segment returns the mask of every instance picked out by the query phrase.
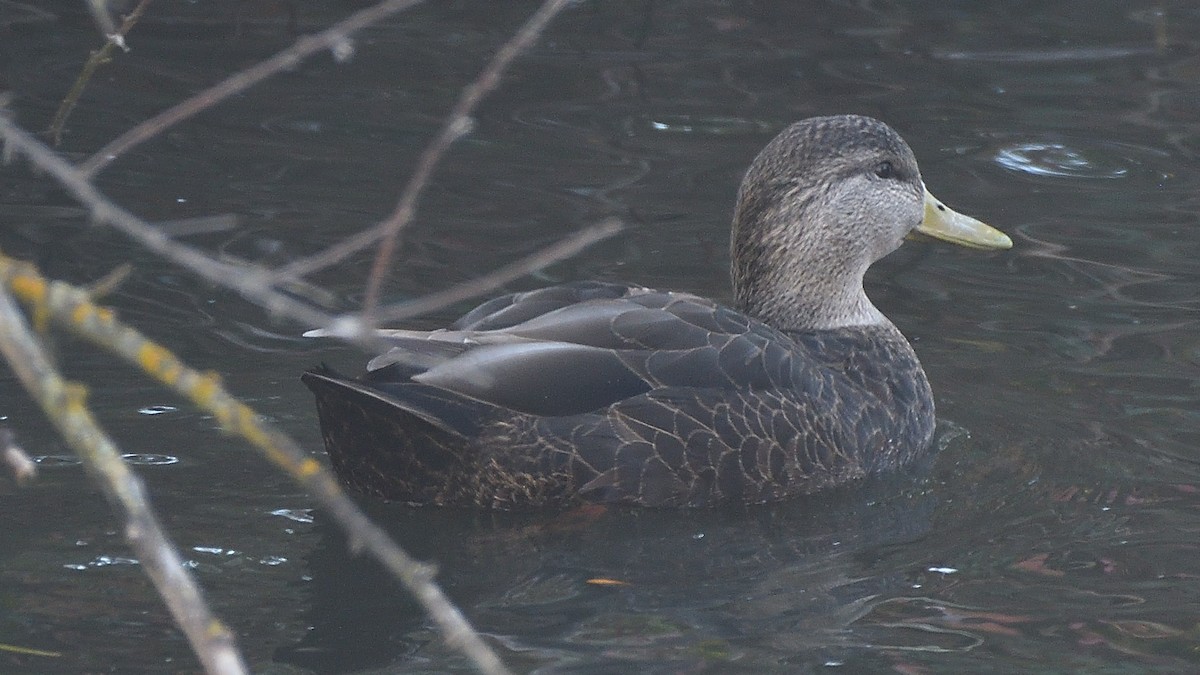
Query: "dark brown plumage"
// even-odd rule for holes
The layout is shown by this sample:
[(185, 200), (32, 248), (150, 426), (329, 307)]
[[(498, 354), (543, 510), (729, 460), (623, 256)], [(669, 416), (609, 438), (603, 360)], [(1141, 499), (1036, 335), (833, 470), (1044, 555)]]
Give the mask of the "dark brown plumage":
[(590, 501), (655, 506), (700, 506), (726, 502), (761, 503), (807, 493), (908, 462), (929, 446), (934, 424), (933, 395), (915, 354), (900, 332), (865, 298), (861, 277), (871, 263), (896, 248), (913, 229), (985, 249), (1012, 245), (992, 228), (946, 209), (925, 191), (913, 154), (895, 131), (870, 117), (842, 116), (805, 120), (786, 129), (754, 160), (739, 193), (732, 238), (732, 270), (737, 310), (691, 295), (599, 282), (580, 282), (491, 299), (441, 332), (385, 331), (395, 348), (372, 361), (361, 380), (349, 380), (323, 368), (302, 377), (316, 396), (323, 436), (336, 473), (353, 489), (385, 499), (414, 503), (516, 509)]

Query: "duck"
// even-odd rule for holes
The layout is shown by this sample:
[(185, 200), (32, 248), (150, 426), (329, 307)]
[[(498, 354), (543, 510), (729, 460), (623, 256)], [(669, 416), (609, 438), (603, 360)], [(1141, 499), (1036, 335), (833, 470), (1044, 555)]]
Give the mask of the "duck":
[(314, 395), (324, 444), (336, 475), (356, 493), (391, 502), (504, 510), (559, 508), (594, 504), (665, 508), (768, 503), (816, 492), (906, 465), (929, 451), (936, 423), (931, 386), (909, 341), (865, 295), (863, 277), (871, 265), (917, 234), (980, 250), (1011, 249), (1011, 238), (980, 221), (951, 209), (926, 190), (913, 151), (894, 129), (870, 116), (838, 115), (805, 119), (784, 128), (752, 161), (738, 190), (730, 243), (733, 307), (688, 293), (601, 281), (579, 281), (491, 298), (441, 330), (380, 330), (388, 349), (369, 361), (363, 376), (349, 379), (322, 365), (301, 378)]

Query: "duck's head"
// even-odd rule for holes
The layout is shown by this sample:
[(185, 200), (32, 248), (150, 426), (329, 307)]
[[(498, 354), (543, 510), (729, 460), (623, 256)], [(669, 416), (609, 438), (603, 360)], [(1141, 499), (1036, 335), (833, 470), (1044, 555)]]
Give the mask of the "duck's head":
[(886, 323), (886, 318), (868, 301), (862, 286), (863, 275), (872, 263), (898, 248), (906, 237), (916, 232), (973, 248), (1006, 249), (1013, 244), (1007, 236), (977, 220), (955, 212), (933, 197), (925, 187), (914, 155), (903, 139), (887, 125), (867, 116), (845, 115), (807, 119), (787, 127), (757, 155), (741, 184), (733, 222), (731, 254), (733, 287), (740, 309), (776, 327), (786, 329), (819, 329)]

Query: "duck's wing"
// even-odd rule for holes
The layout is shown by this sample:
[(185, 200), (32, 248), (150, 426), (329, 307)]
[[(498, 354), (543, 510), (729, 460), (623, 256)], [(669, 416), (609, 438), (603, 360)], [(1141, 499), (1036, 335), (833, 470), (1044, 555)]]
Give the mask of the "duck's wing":
[(396, 347), (371, 362), (365, 381), (381, 386), (400, 381), (410, 381), (442, 388), (510, 409), (535, 415), (560, 416), (596, 411), (618, 401), (664, 387), (690, 387), (706, 389), (773, 388), (790, 385), (794, 364), (793, 339), (736, 311), (693, 295), (591, 282), (554, 287), (495, 299), (473, 310), (448, 329), (426, 333), (399, 330), (385, 335)]
[[(485, 344), (509, 344), (547, 340), (545, 336), (527, 337), (510, 329), (532, 321), (535, 327), (549, 323), (569, 332), (573, 321), (583, 318), (585, 322), (576, 324), (575, 335), (599, 339), (604, 333), (593, 325), (604, 318), (596, 301), (613, 300), (643, 293), (653, 293), (650, 289), (605, 282), (583, 281), (501, 296), (486, 301), (458, 319), (448, 328), (429, 331), (401, 329), (380, 329), (375, 335), (395, 347), (367, 362), (368, 373), (391, 367), (390, 377), (410, 377), (453, 357)], [(592, 303), (584, 312), (568, 313), (555, 313), (585, 303)], [(307, 331), (306, 336), (319, 337), (327, 334), (321, 330)], [(552, 315), (549, 320), (536, 321), (547, 315)]]

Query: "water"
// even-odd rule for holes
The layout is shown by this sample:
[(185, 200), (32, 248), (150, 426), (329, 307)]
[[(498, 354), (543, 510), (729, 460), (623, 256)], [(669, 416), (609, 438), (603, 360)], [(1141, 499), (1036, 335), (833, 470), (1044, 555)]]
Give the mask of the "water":
[[(622, 279), (727, 298), (727, 224), (740, 171), (774, 131), (808, 115), (855, 111), (883, 118), (906, 135), (935, 194), (1013, 235), (1012, 252), (985, 254), (913, 243), (873, 268), (868, 291), (914, 342), (937, 393), (940, 452), (925, 467), (837, 492), (775, 507), (718, 511), (503, 515), (372, 506), (372, 511), (412, 551), (439, 564), (439, 580), (514, 670), (548, 672), (1188, 672), (1198, 666), (1200, 366), (1196, 149), (1200, 146), (1200, 11), (1186, 3), (1087, 2), (1028, 5), (932, 2), (860, 3), (589, 2), (571, 8), (479, 111), (476, 131), (450, 153), (431, 187), (387, 289), (389, 300), (413, 298), (521, 256), (607, 214), (625, 217), (629, 231), (511, 288), (582, 278)], [(362, 34), (349, 64), (322, 55), (140, 148), (102, 173), (100, 187), (130, 209), (156, 221), (234, 213), (238, 229), (187, 237), (212, 252), (275, 262), (310, 253), (384, 217), (440, 117), (488, 56), (533, 9), (525, 2), (426, 7)], [(438, 672), (466, 669), (402, 592), (370, 563), (351, 556), (312, 500), (204, 416), (79, 341), (55, 339), (67, 373), (93, 387), (92, 406), (134, 464), (216, 611), (233, 627), (255, 672)], [(15, 672), (190, 672), (198, 668), (82, 469), (7, 375), (0, 375), (0, 415), (40, 463), (41, 479), (26, 489), (0, 479), (0, 669)], [(244, 302), (144, 254), (113, 232), (88, 227), (75, 203), (18, 164), (0, 174), (0, 247), (63, 279), (84, 283), (131, 259), (135, 273), (109, 301), (123, 317), (200, 367), (219, 371), (231, 388), (314, 450), (319, 447), (315, 413), (297, 374), (321, 360), (353, 372), (363, 359), (353, 351), (298, 339), (301, 327), (275, 322)], [(80, 158), (136, 121), (291, 42), (285, 4), (157, 3), (129, 40), (134, 50), (103, 70), (70, 123), (62, 151)], [(38, 3), (60, 17), (27, 21), (19, 6), (0, 7), (2, 71), (18, 119), (34, 130), (43, 126), (96, 39), (79, 2)], [(365, 256), (314, 276), (343, 308), (360, 300)], [(304, 33), (326, 26), (358, 3), (296, 3), (295, 28)], [(414, 323), (433, 326), (454, 311)]]

